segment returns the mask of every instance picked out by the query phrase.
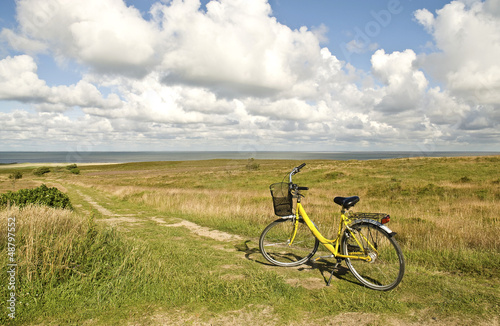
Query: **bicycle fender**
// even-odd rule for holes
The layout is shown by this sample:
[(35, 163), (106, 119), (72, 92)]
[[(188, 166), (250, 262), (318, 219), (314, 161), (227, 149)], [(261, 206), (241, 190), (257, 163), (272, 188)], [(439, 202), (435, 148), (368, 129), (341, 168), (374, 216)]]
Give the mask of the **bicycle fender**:
[(396, 235), (397, 233), (392, 231), (391, 229), (377, 221), (370, 219), (356, 219), (358, 220), (354, 220), (350, 225), (351, 228), (357, 224), (366, 223), (371, 224), (377, 226), (387, 233), (390, 237), (392, 237)]

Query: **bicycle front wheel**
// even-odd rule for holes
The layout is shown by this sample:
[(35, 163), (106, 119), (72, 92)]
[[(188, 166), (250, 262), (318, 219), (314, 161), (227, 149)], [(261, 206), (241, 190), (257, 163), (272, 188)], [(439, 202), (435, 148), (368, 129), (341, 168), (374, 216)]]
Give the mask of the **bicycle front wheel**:
[(378, 226), (370, 223), (360, 223), (351, 226), (352, 234), (348, 231), (345, 232), (341, 243), (341, 247), (345, 255), (359, 256), (362, 257), (371, 256), (371, 261), (356, 259), (350, 259), (346, 258), (346, 264), (355, 277), (363, 284), (371, 289), (384, 291), (393, 289), (400, 283), (404, 275), (405, 265), (403, 254), (396, 240)]
[(295, 224), (293, 219), (280, 219), (273, 222), (265, 228), (260, 237), (259, 243), (260, 251), (266, 260), (275, 265), (288, 267), (301, 265), (308, 261), (316, 252), (320, 242), (316, 239), (307, 226), (302, 220), (299, 221), (296, 235), (291, 243), (291, 238)]

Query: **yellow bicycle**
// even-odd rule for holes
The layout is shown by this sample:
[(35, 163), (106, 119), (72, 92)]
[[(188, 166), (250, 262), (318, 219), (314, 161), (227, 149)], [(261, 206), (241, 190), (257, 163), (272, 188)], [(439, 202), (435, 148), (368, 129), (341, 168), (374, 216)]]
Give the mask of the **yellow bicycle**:
[[(377, 213), (355, 213), (349, 210), (359, 201), (359, 196), (341, 197), (335, 197), (334, 202), (341, 206), (341, 217), (337, 237), (333, 240), (325, 238), (307, 215), (301, 203), (302, 191), (309, 189), (305, 187), (300, 187), (292, 182), (292, 176), (298, 173), (306, 164), (304, 163), (294, 168), (289, 175), (289, 182), (274, 183), (270, 186), (275, 214), (281, 217), (267, 226), (261, 234), (259, 242), (260, 251), (266, 260), (275, 265), (282, 266), (297, 266), (305, 263), (313, 257), (318, 249), (320, 242), (332, 255), (316, 258), (336, 258), (337, 262), (334, 271), (344, 259), (347, 266), (354, 276), (365, 286), (372, 289), (385, 291), (395, 288), (402, 280), (405, 269), (405, 261), (400, 247), (394, 237), (396, 233), (392, 231), (385, 225), (390, 219), (390, 215)], [(296, 199), (295, 214), (293, 210), (293, 199)], [(333, 274), (333, 270), (327, 284), (330, 285)]]

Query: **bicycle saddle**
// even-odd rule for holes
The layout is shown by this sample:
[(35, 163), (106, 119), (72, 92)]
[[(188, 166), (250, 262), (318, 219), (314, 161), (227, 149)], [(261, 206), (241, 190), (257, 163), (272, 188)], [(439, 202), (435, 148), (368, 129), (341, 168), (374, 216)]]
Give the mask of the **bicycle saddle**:
[(358, 196), (353, 196), (349, 197), (336, 197), (334, 198), (334, 202), (339, 205), (346, 209), (348, 209), (354, 206), (360, 199)]

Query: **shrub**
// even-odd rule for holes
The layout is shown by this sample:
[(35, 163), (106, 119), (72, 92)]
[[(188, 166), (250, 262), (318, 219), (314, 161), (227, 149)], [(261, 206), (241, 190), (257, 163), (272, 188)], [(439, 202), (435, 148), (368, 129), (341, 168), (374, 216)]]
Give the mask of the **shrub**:
[(40, 187), (32, 189), (22, 189), (16, 192), (12, 192), (10, 191), (0, 196), (0, 207), (6, 207), (9, 201), (11, 205), (15, 205), (19, 207), (24, 207), (27, 205), (32, 204), (41, 205), (58, 208), (66, 208), (73, 209), (69, 197), (54, 187), (50, 188), (43, 184)]
[(420, 196), (437, 196), (441, 197), (444, 196), (445, 191), (443, 187), (437, 186), (432, 183), (430, 183), (426, 186), (418, 189), (417, 191), (417, 195)]
[(325, 179), (339, 179), (344, 177), (346, 175), (342, 172), (338, 172), (334, 171), (325, 174)]
[(41, 167), (39, 168), (34, 170), (33, 173), (34, 174), (37, 176), (41, 176), (45, 174), (50, 172), (50, 168), (46, 167)]
[(15, 183), (17, 180), (22, 178), (23, 176), (22, 172), (18, 171), (15, 172), (9, 175), (9, 179), (13, 180), (12, 181), (13, 187), (15, 191)]
[(76, 168), (74, 168), (70, 170), (71, 173), (76, 174), (80, 174), (80, 169)]
[(77, 164), (71, 164), (67, 166), (66, 165), (66, 169), (71, 171), (72, 170), (77, 168)]
[(22, 172), (18, 171), (15, 172), (9, 175), (9, 179), (18, 180), (16, 179), (21, 179), (23, 175)]
[(460, 183), (468, 183), (472, 181), (472, 179), (466, 176), (462, 177), (457, 181)]
[(249, 158), (247, 163), (246, 165), (246, 169), (249, 170), (258, 170), (260, 168), (260, 164), (256, 163), (253, 158)]

